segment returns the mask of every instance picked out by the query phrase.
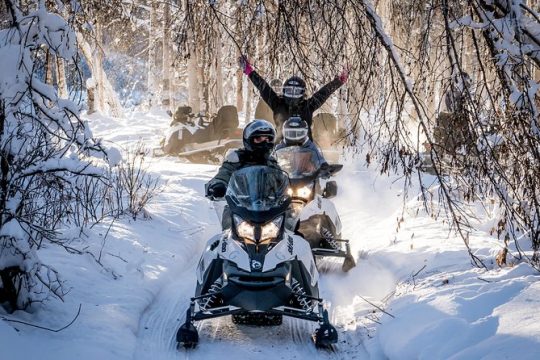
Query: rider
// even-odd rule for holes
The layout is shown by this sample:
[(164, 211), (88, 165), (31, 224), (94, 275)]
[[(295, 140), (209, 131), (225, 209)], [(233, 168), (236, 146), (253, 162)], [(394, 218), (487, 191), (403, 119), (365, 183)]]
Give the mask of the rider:
[(308, 123), (298, 116), (291, 116), (283, 125), (282, 131), (283, 139), (275, 148), (276, 151), (289, 146), (299, 146), (310, 150), (316, 155), (317, 161), (317, 168), (325, 169), (328, 165), (321, 151), (308, 136), (309, 128)]
[(243, 131), (243, 142), (244, 148), (231, 150), (226, 155), (223, 163), (218, 172), (206, 185), (206, 197), (220, 198), (225, 195), (229, 180), (233, 173), (235, 171), (248, 166), (259, 165), (264, 165), (280, 169), (276, 160), (271, 154), (275, 144), (276, 132), (274, 126), (267, 120), (256, 119), (246, 125)]
[[(263, 100), (269, 105), (273, 112), (276, 127), (280, 128), (291, 115), (299, 115), (308, 125), (308, 136), (312, 140), (311, 127), (313, 114), (330, 96), (334, 92), (347, 81), (349, 72), (346, 66), (341, 73), (311, 96), (309, 99), (305, 99), (306, 82), (298, 76), (292, 76), (283, 83), (282, 90), (283, 95), (279, 96), (265, 80), (253, 69), (246, 56), (242, 55), (239, 59), (240, 66), (244, 72), (258, 89)], [(282, 139), (279, 134), (278, 139)]]

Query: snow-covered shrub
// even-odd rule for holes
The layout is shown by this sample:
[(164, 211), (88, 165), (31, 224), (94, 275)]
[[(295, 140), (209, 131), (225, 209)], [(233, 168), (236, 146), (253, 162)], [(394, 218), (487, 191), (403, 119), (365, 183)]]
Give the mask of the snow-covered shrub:
[(147, 151), (141, 141), (132, 148), (125, 151), (122, 161), (112, 170), (111, 181), (110, 195), (113, 200), (111, 205), (118, 216), (128, 212), (135, 220), (140, 213), (146, 216), (144, 208), (155, 195), (158, 190), (158, 178), (152, 176), (148, 172)]
[(1, 280), (0, 303), (7, 305), (9, 310), (24, 309), (52, 294), (60, 298), (65, 294), (57, 272), (51, 266), (41, 263), (38, 254), (44, 243), (66, 246), (57, 229), (73, 215), (73, 204), (78, 202), (76, 185), (84, 178), (100, 178), (106, 176), (107, 153), (99, 142), (95, 141), (89, 128), (78, 116), (79, 109), (76, 104), (58, 96), (57, 89), (44, 81), (43, 60), (46, 51), (75, 64), (77, 53), (76, 35), (67, 22), (61, 17), (48, 11), (44, 0), (25, 2), (24, 10), (18, 0), (7, 0), (6, 4), (11, 16), (11, 25), (6, 29), (0, 31), (0, 252), (0, 276)]

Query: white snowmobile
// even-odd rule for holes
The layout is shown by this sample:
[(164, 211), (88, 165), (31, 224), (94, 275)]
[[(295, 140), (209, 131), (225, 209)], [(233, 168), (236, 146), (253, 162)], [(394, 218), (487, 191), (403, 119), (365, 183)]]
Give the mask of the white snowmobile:
[(309, 242), (316, 259), (327, 257), (334, 257), (343, 258), (342, 269), (345, 273), (356, 266), (355, 259), (351, 254), (349, 241), (340, 238), (342, 225), (334, 203), (328, 199), (337, 196), (337, 185), (335, 181), (326, 180), (342, 169), (343, 165), (339, 164), (330, 165), (326, 168), (320, 168), (317, 153), (312, 149), (300, 146), (287, 146), (276, 151), (276, 157), (281, 168), (288, 173), (290, 180), (290, 186), (289, 193), (292, 197), (292, 204), (287, 223), (287, 227), (299, 234)]
[(235, 106), (224, 106), (219, 109), (216, 115), (208, 119), (199, 114), (198, 116), (191, 113), (192, 109), (188, 106), (179, 106), (174, 114), (170, 113), (173, 119), (161, 143), (160, 153), (164, 154), (175, 155), (196, 163), (203, 163), (220, 164), (229, 149), (235, 149), (242, 146), (242, 129), (239, 128), (239, 123), (237, 111)]
[(232, 224), (231, 228), (210, 239), (198, 265), (196, 292), (187, 311), (185, 322), (177, 332), (178, 347), (191, 348), (197, 345), (199, 336), (193, 322), (230, 315), (234, 323), (258, 325), (281, 325), (283, 315), (321, 323), (313, 337), (316, 347), (328, 347), (337, 342), (337, 330), (329, 323), (327, 310), (323, 309), (323, 301), (319, 296), (318, 282), (319, 276), (308, 241), (284, 228), (285, 218), (291, 199), (287, 192), (289, 183), (287, 175), (278, 169), (262, 166), (250, 166), (237, 171), (231, 177), (225, 197), (229, 207)]

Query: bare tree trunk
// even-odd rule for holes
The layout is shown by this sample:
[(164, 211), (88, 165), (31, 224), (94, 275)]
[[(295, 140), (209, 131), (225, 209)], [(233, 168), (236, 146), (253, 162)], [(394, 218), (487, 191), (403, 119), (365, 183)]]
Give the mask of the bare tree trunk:
[(190, 42), (188, 65), (187, 63), (188, 90), (188, 98), (189, 104), (192, 108), (193, 112), (196, 113), (200, 112), (200, 98), (199, 94), (198, 67), (198, 59), (197, 52), (194, 45), (193, 41)]
[(94, 68), (92, 74), (95, 80), (96, 86), (96, 96), (97, 108), (103, 112), (105, 108), (105, 104), (104, 79), (103, 61), (104, 57), (102, 45), (103, 36), (102, 31), (102, 26), (100, 21), (96, 18), (96, 45), (93, 53), (94, 55)]
[(157, 19), (157, 0), (151, 0), (150, 19), (150, 25), (148, 42), (149, 44), (148, 50), (147, 73), (147, 87), (149, 94), (149, 106), (152, 107), (155, 101), (156, 95), (157, 82), (155, 74), (156, 68), (156, 48), (157, 30), (159, 26)]
[(65, 61), (63, 58), (57, 57), (56, 62), (56, 73), (57, 77), (58, 93), (59, 97), (64, 98), (68, 98), (68, 92), (66, 79), (65, 66)]
[(46, 53), (46, 69), (45, 80), (46, 84), (51, 85), (55, 85), (53, 84), (54, 80), (54, 64), (56, 56), (48, 49)]
[(209, 111), (208, 100), (208, 87), (207, 80), (204, 69), (207, 63), (204, 49), (199, 48), (197, 49), (199, 60), (197, 71), (199, 84), (199, 98), (201, 102), (202, 109), (201, 110), (205, 111)]
[[(236, 73), (236, 105), (239, 112), (243, 111), (244, 107), (243, 106), (243, 74), (242, 70), (238, 70)], [(240, 52), (237, 53), (240, 54)]]
[(57, 85), (58, 91), (58, 96), (62, 98), (68, 98), (66, 79), (65, 74), (65, 63), (64, 59), (56, 56), (49, 48), (46, 53), (46, 69), (45, 80), (46, 84), (53, 86)]
[(215, 58), (216, 51), (214, 47), (211, 56), (209, 60), (210, 62), (210, 67), (207, 71), (207, 92), (209, 100), (208, 107), (208, 111), (211, 113), (216, 113), (218, 105), (217, 96), (217, 88), (216, 90), (217, 82), (216, 74), (217, 72), (217, 62)]
[(224, 105), (223, 86), (223, 74), (222, 63), (223, 65), (222, 56), (222, 46), (223, 46), (221, 34), (218, 31), (215, 42), (215, 55), (214, 59), (215, 69), (215, 99), (214, 104), (217, 109)]
[(87, 113), (89, 115), (94, 113), (97, 111), (96, 106), (95, 95), (96, 97), (96, 90), (95, 83), (91, 77), (86, 83), (87, 95), (87, 108), (88, 106)]
[[(241, 69), (238, 69), (236, 73), (236, 104), (238, 112), (242, 112), (244, 108), (243, 103), (243, 73)], [(236, 26), (236, 31), (239, 31), (241, 22), (239, 18), (240, 16), (240, 7), (238, 7), (237, 12), (234, 17), (237, 19)], [(241, 50), (237, 48), (237, 58), (241, 56)]]
[[(89, 106), (89, 113), (96, 111), (101, 111), (119, 117), (122, 113), (122, 107), (113, 88), (106, 75), (103, 69), (102, 62), (99, 62), (99, 57), (95, 55), (97, 51), (92, 51), (92, 47), (90, 45), (84, 38), (81, 33), (77, 33), (77, 40), (79, 48), (91, 70), (92, 78), (87, 81), (87, 88), (89, 100), (92, 98), (93, 104), (90, 111), (90, 103)], [(100, 78), (101, 84), (98, 81)]]
[(171, 92), (170, 94), (171, 86), (171, 76), (172, 72), (171, 59), (171, 50), (172, 46), (171, 37), (170, 26), (171, 22), (170, 5), (168, 2), (165, 2), (163, 6), (163, 50), (163, 66), (162, 95), (161, 93), (162, 101), (162, 105), (168, 108), (171, 106)]
[(252, 120), (251, 109), (252, 108), (251, 104), (253, 96), (254, 86), (253, 86), (250, 81), (247, 86), (247, 94), (246, 105), (245, 110), (246, 108), (245, 115), (246, 123)]

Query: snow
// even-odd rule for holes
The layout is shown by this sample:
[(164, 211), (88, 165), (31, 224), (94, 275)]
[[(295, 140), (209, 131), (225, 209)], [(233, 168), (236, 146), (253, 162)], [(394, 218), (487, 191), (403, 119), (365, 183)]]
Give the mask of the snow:
[[(316, 350), (309, 337), (317, 325), (289, 318), (280, 327), (260, 328), (235, 325), (227, 318), (204, 321), (199, 324), (201, 340), (197, 349), (189, 352), (175, 350), (175, 336), (194, 291), (196, 264), (207, 240), (221, 229), (213, 205), (203, 197), (204, 183), (216, 173), (217, 166), (190, 164), (171, 157), (150, 158), (149, 172), (161, 179), (162, 189), (146, 209), (151, 218), (134, 220), (128, 217), (113, 222), (109, 219), (81, 234), (75, 229), (65, 229), (65, 235), (73, 239), (69, 245), (86, 252), (82, 255), (70, 255), (55, 247), (42, 250), (39, 255), (43, 263), (53, 264), (71, 290), (64, 300), (50, 299), (35, 313), (0, 313), (1, 317), (59, 330), (76, 318), (72, 325), (59, 332), (51, 332), (16, 322), (0, 321), (0, 343), (3, 358), (38, 359), (207, 359), (240, 358), (273, 359), (311, 358), (356, 359), (535, 359), (540, 358), (540, 324), (537, 313), (540, 303), (540, 275), (524, 263), (500, 269), (493, 265), (489, 271), (473, 267), (461, 239), (450, 233), (444, 222), (425, 216), (416, 200), (408, 200), (403, 210), (403, 185), (398, 177), (381, 176), (375, 169), (366, 169), (361, 157), (348, 160), (337, 178), (340, 191), (335, 201), (343, 223), (343, 237), (350, 240), (359, 265), (347, 274), (331, 270), (321, 273), (321, 296), (327, 300), (332, 320), (339, 332), (340, 340), (334, 353)], [(146, 113), (133, 113), (124, 118), (109, 118), (95, 113), (84, 118), (101, 141), (114, 147), (128, 148), (141, 140), (150, 148), (156, 147), (170, 121), (164, 112), (156, 110)], [(497, 243), (486, 227), (471, 236), (471, 246), (476, 253), (493, 257)], [(89, 253), (101, 258), (101, 267)]]
[(18, 70), (20, 60), (20, 47), (17, 45), (5, 44), (6, 38), (8, 34), (8, 30), (1, 30), (0, 35), (0, 94), (7, 98), (13, 97), (24, 88), (24, 80), (19, 82), (19, 78), (23, 75)]

